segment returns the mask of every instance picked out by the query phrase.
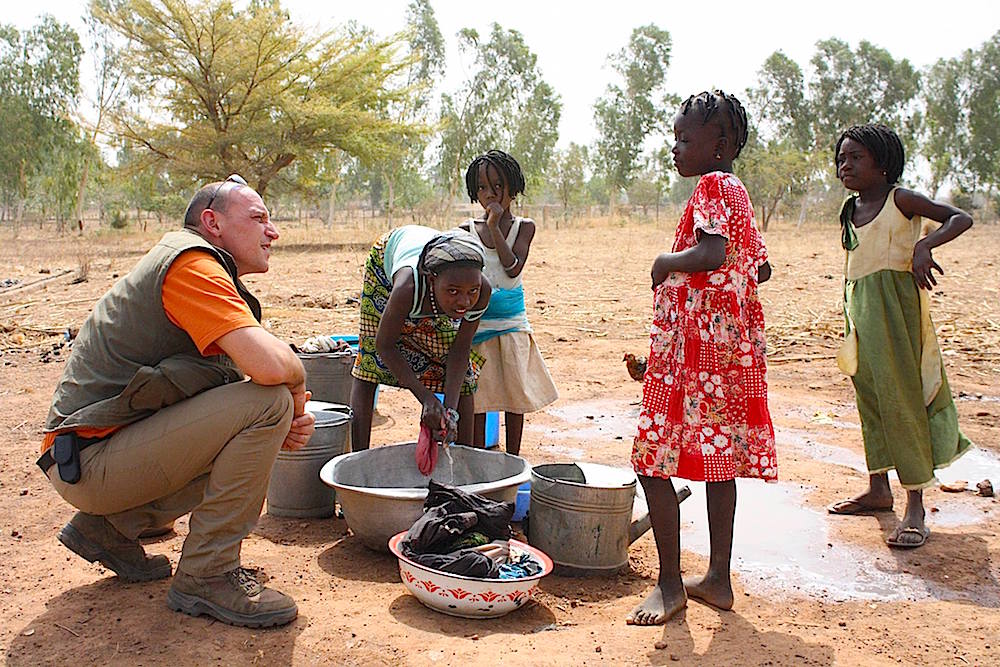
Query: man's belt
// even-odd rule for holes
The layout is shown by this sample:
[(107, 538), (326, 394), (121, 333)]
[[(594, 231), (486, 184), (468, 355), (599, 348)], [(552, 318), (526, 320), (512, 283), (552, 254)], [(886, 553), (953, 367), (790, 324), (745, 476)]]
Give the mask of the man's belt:
[[(107, 440), (109, 436), (99, 437), (80, 437), (75, 432), (71, 431), (56, 436), (58, 442), (48, 449), (37, 459), (36, 463), (47, 476), (50, 467), (58, 462), (53, 452), (58, 444), (62, 450), (65, 438), (70, 441), (64, 445), (70, 450), (75, 461), (59, 461), (61, 465), (67, 464), (71, 467), (75, 464), (76, 468), (75, 475), (79, 479), (79, 452), (94, 444)], [(59, 456), (68, 456), (56, 451)]]

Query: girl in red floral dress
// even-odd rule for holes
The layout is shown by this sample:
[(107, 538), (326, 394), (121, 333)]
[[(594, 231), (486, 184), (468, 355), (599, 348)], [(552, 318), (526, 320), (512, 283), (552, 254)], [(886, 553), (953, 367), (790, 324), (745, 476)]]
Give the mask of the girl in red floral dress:
[[(658, 255), (651, 270), (655, 307), (641, 412), (631, 460), (647, 497), (660, 563), (658, 586), (626, 619), (633, 625), (661, 624), (685, 607), (689, 595), (726, 610), (733, 606), (730, 565), (736, 494), (735, 477), (756, 477), (775, 482), (777, 474), (773, 429), (767, 405), (764, 322), (756, 286), (771, 276), (763, 239), (755, 225), (753, 207), (744, 185), (732, 173), (732, 164), (747, 140), (747, 117), (737, 97), (717, 91), (687, 98), (674, 118), (674, 163), (682, 177), (701, 176), (680, 220), (671, 252)], [(704, 578), (682, 581), (680, 571), (679, 508), (672, 480), (673, 475), (706, 483), (711, 545), (709, 570)]]

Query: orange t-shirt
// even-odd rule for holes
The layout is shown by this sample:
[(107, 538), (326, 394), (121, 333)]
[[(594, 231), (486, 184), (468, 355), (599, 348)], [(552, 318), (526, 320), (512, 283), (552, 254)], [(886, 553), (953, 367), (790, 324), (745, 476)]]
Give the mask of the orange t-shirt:
[[(202, 355), (209, 356), (225, 353), (216, 343), (218, 339), (236, 329), (259, 325), (249, 307), (238, 293), (230, 276), (214, 257), (204, 251), (192, 250), (183, 253), (174, 260), (167, 272), (162, 287), (162, 301), (165, 313), (172, 323), (187, 332)], [(118, 430), (121, 426), (106, 427), (81, 427), (74, 429), (81, 438), (103, 438)], [(64, 431), (45, 433), (41, 449), (42, 453), (52, 446), (56, 434)]]

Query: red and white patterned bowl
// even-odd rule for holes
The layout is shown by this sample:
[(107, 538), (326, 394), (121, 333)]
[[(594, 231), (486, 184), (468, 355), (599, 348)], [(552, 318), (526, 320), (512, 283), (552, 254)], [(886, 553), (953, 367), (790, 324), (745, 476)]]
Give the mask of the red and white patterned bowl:
[(477, 578), (441, 572), (412, 561), (402, 554), (399, 546), (407, 532), (403, 531), (392, 537), (389, 542), (389, 548), (398, 558), (401, 579), (406, 587), (423, 604), (432, 609), (446, 614), (467, 618), (497, 618), (519, 608), (532, 599), (540, 579), (553, 571), (553, 563), (545, 553), (525, 543), (511, 539), (510, 546), (529, 553), (543, 565), (542, 572), (530, 577), (515, 579), (495, 579)]

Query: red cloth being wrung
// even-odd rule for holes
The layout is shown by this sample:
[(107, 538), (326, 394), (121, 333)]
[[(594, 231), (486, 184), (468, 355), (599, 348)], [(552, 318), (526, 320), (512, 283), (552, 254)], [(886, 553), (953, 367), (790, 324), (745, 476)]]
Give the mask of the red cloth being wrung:
[(433, 440), (430, 429), (425, 425), (421, 424), (420, 430), (415, 453), (415, 457), (418, 469), (423, 475), (428, 476), (432, 473), (436, 465), (438, 454), (438, 448), (437, 443)]

